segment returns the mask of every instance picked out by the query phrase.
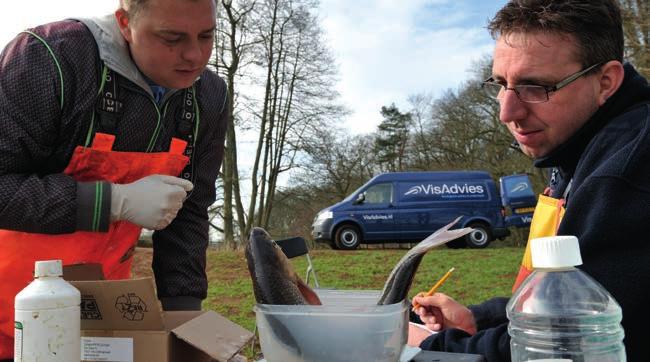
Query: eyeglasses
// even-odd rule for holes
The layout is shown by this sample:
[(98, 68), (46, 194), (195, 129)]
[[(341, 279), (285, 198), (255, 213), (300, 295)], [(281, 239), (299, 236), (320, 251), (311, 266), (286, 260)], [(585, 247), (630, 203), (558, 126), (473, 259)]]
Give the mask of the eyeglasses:
[(482, 83), (482, 88), (489, 97), (500, 100), (504, 97), (506, 90), (513, 90), (519, 99), (521, 101), (527, 103), (541, 103), (549, 101), (549, 93), (555, 92), (571, 83), (582, 76), (586, 74), (593, 69), (601, 65), (603, 63), (597, 63), (591, 66), (571, 75), (552, 86), (547, 86), (528, 84), (530, 85), (515, 85), (514, 87), (510, 88), (505, 85), (495, 82), (494, 78), (490, 77)]

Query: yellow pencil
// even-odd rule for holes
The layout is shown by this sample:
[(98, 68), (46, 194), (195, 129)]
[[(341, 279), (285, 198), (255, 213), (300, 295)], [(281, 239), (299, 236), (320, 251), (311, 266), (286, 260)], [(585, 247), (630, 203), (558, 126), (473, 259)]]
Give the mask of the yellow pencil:
[[(433, 295), (438, 288), (443, 284), (455, 269), (453, 266), (447, 273), (443, 275), (443, 277), (434, 284), (431, 288), (425, 295), (425, 296), (429, 296)], [(412, 310), (415, 311), (419, 306), (417, 303), (413, 305)]]

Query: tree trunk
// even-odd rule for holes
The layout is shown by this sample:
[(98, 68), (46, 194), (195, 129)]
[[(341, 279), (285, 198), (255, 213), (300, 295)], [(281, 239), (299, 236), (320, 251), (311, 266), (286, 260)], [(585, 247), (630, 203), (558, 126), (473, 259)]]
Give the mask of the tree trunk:
[(267, 49), (267, 71), (265, 91), (265, 95), (261, 120), (260, 130), (251, 179), (251, 190), (250, 201), (244, 235), (248, 235), (252, 226), (255, 215), (255, 208), (258, 195), (258, 190), (259, 184), (257, 179), (260, 166), (261, 153), (264, 146), (264, 137), (266, 132), (267, 120), (269, 109), (269, 105), (268, 98), (271, 92), (271, 81), (273, 70), (273, 63), (274, 55), (273, 51), (275, 35), (275, 28), (277, 20), (278, 4), (278, 0), (273, 0), (273, 14), (271, 19), (270, 34)]

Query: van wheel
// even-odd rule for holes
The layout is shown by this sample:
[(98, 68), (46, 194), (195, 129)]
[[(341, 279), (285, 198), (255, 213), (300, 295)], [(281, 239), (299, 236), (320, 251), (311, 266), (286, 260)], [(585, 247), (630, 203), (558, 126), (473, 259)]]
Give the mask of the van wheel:
[(488, 228), (485, 224), (481, 223), (472, 223), (467, 226), (474, 229), (473, 231), (465, 236), (465, 242), (469, 248), (483, 248), (487, 247), (492, 239), (490, 232)]
[(352, 225), (346, 224), (337, 229), (335, 237), (335, 243), (338, 249), (347, 250), (353, 250), (357, 248), (361, 242), (361, 235), (358, 227)]

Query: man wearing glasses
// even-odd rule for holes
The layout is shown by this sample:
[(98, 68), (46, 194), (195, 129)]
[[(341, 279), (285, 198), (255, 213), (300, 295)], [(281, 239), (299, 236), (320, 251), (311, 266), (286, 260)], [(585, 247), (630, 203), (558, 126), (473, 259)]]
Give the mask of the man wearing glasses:
[[(623, 64), (623, 31), (620, 11), (615, 0), (512, 0), (499, 11), (488, 26), (496, 41), (491, 78), (483, 82), (483, 90), (500, 103), (500, 120), (507, 126), (522, 151), (533, 159), (536, 167), (553, 169), (547, 196), (566, 210), (557, 230), (550, 231), (559, 235), (576, 235), (580, 241), (583, 263), (581, 268), (602, 284), (622, 306), (627, 357), (629, 361), (647, 360), (647, 347), (643, 345), (650, 322), (646, 308), (650, 303), (650, 242), (646, 228), (650, 223), (650, 87), (630, 64)], [(510, 360), (510, 343), (505, 312), (506, 298), (497, 298), (467, 308), (440, 292), (430, 297), (415, 297), (413, 301), (423, 306), (416, 311), (428, 328), (442, 331), (425, 339), (419, 345), (424, 349), (483, 354), (489, 361)], [(526, 270), (522, 269), (516, 284), (524, 279)]]

